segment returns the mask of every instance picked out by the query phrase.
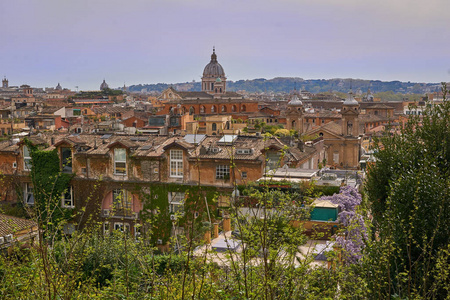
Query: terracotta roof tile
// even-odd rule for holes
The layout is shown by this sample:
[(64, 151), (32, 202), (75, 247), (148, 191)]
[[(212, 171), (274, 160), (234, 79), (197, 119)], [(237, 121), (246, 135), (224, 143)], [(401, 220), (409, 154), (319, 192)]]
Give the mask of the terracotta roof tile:
[(13, 234), (16, 232), (28, 229), (37, 226), (37, 223), (31, 220), (24, 219), (6, 215), (2, 214), (0, 214), (0, 237), (3, 237), (9, 234)]

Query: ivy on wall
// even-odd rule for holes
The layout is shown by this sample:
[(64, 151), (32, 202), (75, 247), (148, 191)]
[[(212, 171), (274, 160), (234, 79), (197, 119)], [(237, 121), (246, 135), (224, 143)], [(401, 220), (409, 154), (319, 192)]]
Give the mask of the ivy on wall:
[[(135, 186), (135, 192), (139, 193), (143, 206), (140, 217), (144, 224), (150, 223), (152, 228), (153, 233), (148, 234), (152, 243), (156, 243), (156, 239), (161, 239), (164, 244), (169, 241), (171, 235), (171, 231), (174, 224), (179, 227), (194, 225), (194, 232), (201, 232), (197, 229), (203, 227), (203, 221), (210, 221), (207, 213), (206, 204), (207, 202), (212, 222), (218, 219), (217, 209), (214, 209), (217, 198), (220, 194), (227, 194), (214, 187), (210, 187), (186, 185), (182, 185), (174, 183), (152, 183), (144, 187), (140, 186)], [(185, 198), (183, 208), (183, 214), (177, 216), (177, 221), (170, 220), (169, 203), (169, 192), (184, 192)], [(195, 212), (198, 212), (198, 218), (194, 217)]]
[(33, 145), (29, 140), (25, 139), (25, 145), (29, 148), (31, 156), (31, 180), (33, 185), (34, 205), (34, 210), (35, 216), (41, 227), (45, 231), (51, 231), (56, 229), (61, 221), (66, 220), (71, 217), (72, 213), (71, 209), (65, 209), (61, 208), (62, 198), (63, 193), (67, 191), (70, 182), (74, 174), (61, 173), (60, 160), (56, 149), (48, 151), (44, 150), (40, 150), (37, 146)]

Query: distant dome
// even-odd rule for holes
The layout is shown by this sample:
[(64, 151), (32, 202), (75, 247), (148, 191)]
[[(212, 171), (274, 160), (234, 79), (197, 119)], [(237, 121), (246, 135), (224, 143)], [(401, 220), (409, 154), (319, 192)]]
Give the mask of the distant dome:
[(216, 77), (214, 78), (221, 77), (225, 77), (225, 73), (223, 67), (219, 64), (217, 60), (217, 56), (215, 53), (215, 49), (213, 49), (213, 54), (211, 55), (211, 59), (210, 63), (205, 66), (203, 74), (203, 77)]
[(288, 104), (291, 105), (303, 105), (302, 101), (300, 100), (296, 94), (295, 93)]
[(356, 105), (360, 104), (354, 99), (352, 91), (350, 90), (348, 94), (348, 95), (347, 99), (343, 102), (343, 105)]
[(108, 89), (109, 87), (107, 83), (106, 83), (104, 79), (102, 83), (100, 86), (100, 90)]
[(55, 89), (58, 90), (62, 90), (62, 88), (59, 82)]

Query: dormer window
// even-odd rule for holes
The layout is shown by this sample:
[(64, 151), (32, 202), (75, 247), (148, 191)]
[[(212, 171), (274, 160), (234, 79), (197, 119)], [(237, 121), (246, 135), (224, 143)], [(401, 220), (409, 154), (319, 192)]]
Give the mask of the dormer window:
[(124, 148), (118, 148), (114, 149), (114, 174), (119, 175), (126, 175), (126, 168), (127, 170), (126, 163), (126, 149)]
[(252, 149), (236, 149), (236, 154), (252, 154)]
[(23, 147), (23, 152), (24, 166), (24, 170), (28, 171), (31, 170), (31, 155), (29, 149), (25, 144)]
[(62, 171), (66, 173), (72, 173), (72, 152), (71, 148), (65, 147), (61, 147), (61, 155)]
[(170, 150), (170, 177), (174, 177), (181, 178), (183, 177), (183, 152), (182, 150), (178, 150), (172, 149), (174, 150)]

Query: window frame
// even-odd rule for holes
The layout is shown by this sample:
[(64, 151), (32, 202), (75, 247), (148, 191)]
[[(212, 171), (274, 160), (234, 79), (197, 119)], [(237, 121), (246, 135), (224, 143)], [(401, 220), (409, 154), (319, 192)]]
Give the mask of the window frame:
[[(114, 189), (112, 192), (112, 203), (113, 209), (115, 212), (119, 212), (123, 211), (125, 216), (132, 215), (133, 211), (132, 212), (133, 202), (132, 195), (129, 195), (127, 190), (123, 189)], [(121, 215), (123, 214), (118, 214)]]
[[(127, 157), (126, 148), (115, 148), (113, 152), (114, 152), (113, 157), (114, 155), (114, 175), (126, 176), (127, 174)], [(120, 151), (124, 151), (125, 153), (125, 159), (123, 160), (118, 160), (115, 153)], [(118, 170), (117, 164), (125, 164), (123, 165), (125, 166), (118, 169), (123, 169), (123, 172)]]
[[(31, 161), (32, 160), (30, 151), (28, 147), (29, 146), (24, 145), (23, 147), (23, 151), (24, 169), (26, 171), (30, 171), (32, 166)], [(26, 156), (26, 151), (28, 154), (28, 156)]]
[[(62, 147), (60, 148), (61, 160), (61, 168), (62, 172), (68, 173), (72, 173), (73, 168), (72, 165), (73, 157), (73, 153), (72, 148), (68, 147)], [(68, 149), (65, 151), (70, 151), (70, 158), (64, 158), (63, 153), (64, 149)]]
[(171, 149), (169, 152), (169, 167), (170, 173), (169, 171), (169, 176), (173, 178), (183, 178), (184, 174), (183, 150), (177, 149)]
[(110, 233), (110, 223), (108, 221), (104, 221), (106, 222), (103, 222), (103, 235), (109, 235)]
[(183, 213), (184, 211), (184, 201), (186, 196), (184, 192), (170, 192), (168, 193), (169, 207), (169, 212), (173, 214), (178, 212)]
[[(35, 204), (34, 192), (34, 188), (32, 184), (33, 183), (25, 183), (24, 190), (24, 204), (30, 206), (36, 205)], [(31, 202), (27, 201), (30, 199), (30, 195), (33, 201)]]
[(132, 232), (130, 230), (131, 228), (129, 223), (125, 222), (114, 222), (113, 230), (115, 231), (119, 231), (123, 233), (128, 233)]
[(225, 180), (230, 178), (230, 166), (228, 165), (217, 165), (216, 168), (216, 179), (218, 179)]
[[(63, 192), (61, 196), (61, 207), (66, 208), (73, 208), (75, 207), (74, 202), (73, 191), (73, 187), (71, 186), (70, 185), (67, 189), (67, 191)], [(69, 200), (66, 197), (67, 194), (70, 194), (70, 205), (68, 205), (66, 204), (66, 200)]]

